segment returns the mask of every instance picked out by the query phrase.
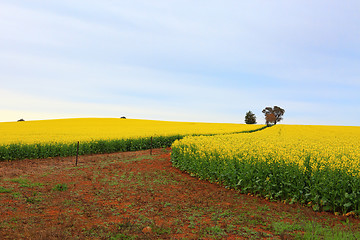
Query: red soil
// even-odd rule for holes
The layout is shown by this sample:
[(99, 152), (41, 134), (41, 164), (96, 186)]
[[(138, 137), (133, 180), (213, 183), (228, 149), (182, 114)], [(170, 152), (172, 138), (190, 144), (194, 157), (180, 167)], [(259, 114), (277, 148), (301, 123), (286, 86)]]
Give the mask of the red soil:
[[(306, 207), (295, 204), (291, 205), (278, 202), (272, 202), (250, 195), (245, 195), (233, 190), (195, 178), (173, 167), (170, 160), (170, 150), (156, 149), (151, 157), (147, 151), (81, 156), (78, 167), (74, 167), (74, 157), (0, 162), (0, 186), (11, 191), (0, 193), (0, 239), (108, 239), (112, 237), (116, 239), (240, 239), (293, 239), (296, 234), (301, 234), (302, 230), (280, 231), (274, 226), (274, 222), (288, 224), (304, 224), (311, 221), (327, 226), (336, 226), (349, 231), (359, 231), (360, 221), (354, 218), (348, 218), (324, 212), (320, 213)], [(57, 184), (68, 187), (60, 190), (56, 188)]]

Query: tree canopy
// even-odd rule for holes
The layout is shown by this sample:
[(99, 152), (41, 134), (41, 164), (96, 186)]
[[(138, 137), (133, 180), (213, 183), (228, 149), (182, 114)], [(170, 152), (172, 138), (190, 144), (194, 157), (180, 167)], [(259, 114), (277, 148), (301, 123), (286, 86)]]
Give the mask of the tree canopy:
[(268, 125), (271, 123), (276, 124), (282, 120), (283, 120), (283, 116), (285, 112), (285, 110), (280, 107), (276, 106), (272, 107), (267, 107), (261, 111), (265, 114), (265, 116), (266, 124)]
[(249, 110), (246, 114), (245, 119), (245, 123), (248, 124), (256, 124), (256, 118), (255, 114), (250, 111)]

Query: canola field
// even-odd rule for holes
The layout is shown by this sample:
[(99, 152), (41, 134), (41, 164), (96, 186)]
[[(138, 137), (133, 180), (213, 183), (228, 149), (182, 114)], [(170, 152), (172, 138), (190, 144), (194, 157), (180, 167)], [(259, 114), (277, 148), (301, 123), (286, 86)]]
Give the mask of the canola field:
[(315, 210), (321, 210), (352, 214), (360, 214), (360, 127), (313, 126), (278, 125), (268, 128), (262, 125), (180, 122), (106, 118), (86, 118), (82, 119), (67, 119), (0, 123), (0, 161), (20, 159), (46, 158), (60, 156), (73, 156), (77, 154), (77, 144), (79, 140), (79, 155), (86, 154), (141, 150), (160, 147), (172, 146), (171, 160), (174, 166), (195, 176), (233, 188), (245, 193), (259, 195), (269, 199), (278, 199), (292, 203), (298, 202), (310, 206)]
[(314, 210), (321, 210), (355, 214), (360, 214), (360, 127), (314, 126), (277, 125), (251, 134), (239, 134), (211, 136), (186, 137), (173, 143), (172, 148), (172, 161), (175, 166), (197, 177), (219, 183), (232, 188), (238, 189), (242, 192), (259, 195), (269, 199), (279, 199), (289, 202), (298, 202), (312, 206)]
[(65, 119), (34, 121), (12, 122), (0, 123), (0, 160), (8, 160), (30, 158), (42, 158), (60, 156), (71, 156), (76, 154), (77, 141), (80, 141), (79, 154), (104, 153), (148, 149), (151, 147), (157, 147), (170, 146), (175, 139), (179, 139), (187, 135), (214, 134), (221, 134), (257, 130), (265, 125), (226, 124), (224, 123), (212, 123), (178, 122), (128, 119), (112, 118), (79, 118), (77, 119)]

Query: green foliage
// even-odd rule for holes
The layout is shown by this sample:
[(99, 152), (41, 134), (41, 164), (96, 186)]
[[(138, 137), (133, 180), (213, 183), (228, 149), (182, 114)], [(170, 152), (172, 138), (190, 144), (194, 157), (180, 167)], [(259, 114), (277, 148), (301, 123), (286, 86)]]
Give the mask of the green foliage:
[[(172, 135), (168, 136), (160, 136), (148, 137), (138, 138), (118, 139), (96, 140), (85, 142), (80, 142), (79, 149), (79, 155), (108, 153), (144, 150), (152, 148), (161, 148), (170, 147), (175, 140), (183, 139), (184, 135)], [(53, 157), (61, 157), (76, 156), (77, 148), (77, 142), (71, 143), (47, 143), (27, 144), (17, 143), (6, 145), (0, 145), (0, 161), (5, 161), (25, 159), (39, 159)], [(267, 126), (248, 131), (236, 132), (237, 133), (254, 132), (265, 128)], [(216, 134), (201, 134), (210, 136)]]
[(342, 239), (351, 240), (355, 240), (360, 239), (360, 233), (358, 232), (351, 231), (350, 227), (347, 231), (343, 231), (345, 230), (338, 227), (334, 228), (331, 228), (327, 226), (325, 227), (315, 222), (308, 222), (303, 226), (304, 234), (301, 239), (309, 240), (316, 239), (332, 239), (337, 240), (335, 239), (344, 240)]
[(261, 196), (270, 199), (284, 200), (290, 203), (298, 202), (302, 204), (312, 206), (315, 211), (331, 211), (345, 213), (352, 212), (360, 214), (360, 178), (348, 174), (347, 170), (339, 169), (332, 169), (324, 167), (316, 169), (308, 169), (304, 171), (295, 163), (291, 163), (283, 161), (273, 161), (271, 158), (266, 161), (262, 161), (252, 157), (248, 158), (239, 156), (229, 159), (224, 160), (215, 152), (209, 155), (202, 155), (197, 151), (196, 146), (190, 146), (190, 149), (184, 150), (181, 145), (172, 146), (172, 152), (171, 159), (174, 166), (197, 177), (222, 184), (231, 188), (237, 189), (244, 193), (249, 193)]
[[(285, 112), (285, 110), (280, 107), (276, 106), (272, 107), (267, 107), (261, 111), (265, 114), (266, 122), (266, 123), (268, 126), (270, 122), (271, 123), (275, 124), (283, 119), (282, 115), (283, 116)], [(273, 117), (270, 117), (271, 116)]]
[[(175, 135), (173, 136), (157, 136), (152, 138), (148, 137), (142, 138), (126, 139), (96, 140), (88, 142), (81, 142), (79, 148), (79, 155), (92, 154), (119, 152), (143, 150), (153, 148), (169, 147), (176, 140), (185, 137), (181, 135)], [(8, 160), (29, 159), (38, 159), (52, 157), (62, 157), (75, 156), (77, 149), (77, 142), (70, 143), (24, 144), (18, 144), (0, 145), (0, 161)]]
[(256, 124), (256, 118), (255, 114), (250, 111), (249, 110), (246, 114), (245, 119), (245, 123), (248, 124)]
[(54, 186), (53, 190), (56, 191), (66, 191), (68, 188), (67, 184), (58, 184)]
[(43, 198), (37, 195), (41, 195), (41, 193), (35, 192), (33, 192), (32, 196), (29, 197), (25, 196), (27, 204), (28, 203), (35, 204), (40, 202), (43, 201)]
[(18, 186), (22, 187), (27, 188), (40, 187), (44, 185), (41, 183), (33, 183), (28, 180), (29, 179), (23, 178), (19, 177), (21, 178), (16, 178), (10, 179), (8, 180), (15, 183), (19, 183), (20, 185)]
[(0, 193), (11, 193), (12, 191), (12, 189), (5, 188), (1, 186), (0, 187)]

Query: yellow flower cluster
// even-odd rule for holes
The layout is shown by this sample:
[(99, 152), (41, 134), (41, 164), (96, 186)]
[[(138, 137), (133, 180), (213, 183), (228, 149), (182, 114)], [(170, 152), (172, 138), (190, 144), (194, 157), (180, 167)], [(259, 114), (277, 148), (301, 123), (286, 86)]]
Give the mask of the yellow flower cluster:
[(305, 171), (306, 166), (314, 170), (321, 170), (322, 168), (329, 167), (333, 169), (346, 169), (349, 174), (360, 176), (360, 127), (334, 126), (284, 125), (276, 125), (276, 126), (264, 129), (264, 130), (248, 134), (242, 134), (220, 135), (208, 137), (204, 136), (194, 137), (187, 137), (173, 144), (173, 148), (180, 147), (182, 154), (195, 154), (200, 158), (206, 158), (210, 160), (213, 158), (223, 159), (226, 166), (226, 160), (233, 159), (257, 161), (272, 163), (272, 162), (283, 161), (296, 164)]
[(0, 145), (5, 145), (13, 143), (22, 143), (26, 144), (39, 143), (49, 143), (53, 142), (64, 143), (69, 143), (79, 141), (104, 140), (158, 136), (182, 135), (205, 134), (229, 133), (253, 130), (263, 126), (256, 125), (213, 123), (177, 122), (145, 120), (110, 118), (79, 118), (77, 119), (69, 119), (49, 120), (35, 121), (13, 122), (0, 123)]

